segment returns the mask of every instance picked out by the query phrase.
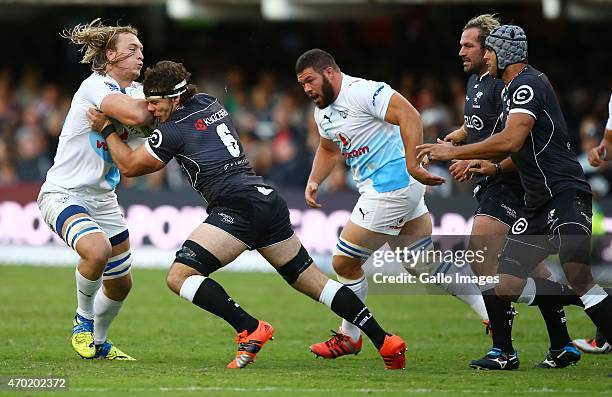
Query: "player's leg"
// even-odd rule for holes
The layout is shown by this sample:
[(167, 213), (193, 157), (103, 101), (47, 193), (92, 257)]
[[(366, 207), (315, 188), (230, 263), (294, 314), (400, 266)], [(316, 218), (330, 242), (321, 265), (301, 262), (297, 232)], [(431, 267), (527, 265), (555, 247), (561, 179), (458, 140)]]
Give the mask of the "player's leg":
[(223, 225), (216, 222), (217, 218), (210, 215), (206, 222), (199, 226), (193, 231), (177, 253), (175, 260), (167, 276), (167, 285), (176, 294), (202, 309), (223, 319), (235, 329), (239, 346), (238, 351), (235, 358), (228, 364), (228, 368), (242, 368), (254, 361), (256, 355), (264, 344), (273, 337), (274, 330), (270, 324), (256, 319), (248, 313), (230, 297), (221, 285), (211, 278), (210, 274), (229, 263), (249, 247), (229, 232), (222, 229)]
[(594, 282), (591, 270), (590, 261), (591, 233), (591, 201), (590, 196), (583, 193), (568, 191), (560, 194), (558, 206), (564, 203), (569, 205), (564, 206), (565, 213), (559, 214), (559, 221), (553, 232), (558, 239), (559, 249), (559, 257), (567, 280), (584, 305), (584, 310), (607, 340), (612, 342), (612, 299), (602, 287)]
[(96, 358), (102, 358), (110, 360), (134, 360), (134, 358), (120, 350), (107, 338), (110, 326), (119, 313), (132, 287), (131, 265), (133, 260), (131, 255), (128, 230), (125, 230), (109, 239), (112, 246), (112, 255), (108, 260), (103, 275), (103, 285), (96, 295), (94, 303), (94, 343), (96, 350)]
[[(497, 258), (509, 229), (508, 225), (496, 217), (489, 215), (491, 211), (487, 210), (485, 203), (481, 199), (479, 210), (474, 218), (469, 245), (469, 249), (473, 252), (481, 251), (483, 260), (471, 262), (471, 266), (475, 274), (479, 276), (495, 276), (497, 272)], [(491, 283), (480, 286), (481, 292), (489, 319), (489, 326), (492, 331), (493, 346), (489, 352), (481, 359), (470, 361), (470, 367), (489, 369), (490, 363), (490, 357), (502, 352), (513, 354), (515, 350), (512, 344), (512, 326), (514, 318), (514, 311), (509, 301), (499, 298), (495, 293), (495, 284)]]
[[(329, 307), (333, 312), (360, 329), (368, 336), (383, 358), (386, 369), (403, 369), (405, 365), (405, 355), (406, 345), (400, 337), (386, 333), (380, 326), (362, 300), (346, 286), (325, 276), (316, 266), (300, 242), (297, 236), (294, 235), (288, 239), (257, 249), (290, 285), (297, 290)], [(337, 350), (338, 354), (327, 358), (334, 358), (347, 352), (356, 354), (361, 348), (361, 340), (356, 344), (345, 344), (343, 338), (330, 340), (328, 348), (332, 350)]]
[[(470, 283), (458, 283), (454, 282), (456, 273), (462, 276), (472, 277), (473, 274), (469, 266), (461, 266), (451, 263), (441, 263), (434, 261), (421, 262), (415, 266), (404, 266), (407, 271), (416, 275), (423, 273), (433, 276), (437, 274), (441, 274), (445, 276), (451, 276), (452, 282), (437, 284), (442, 289), (453, 296), (469, 305), (482, 320), (486, 321), (488, 318), (482, 295), (476, 284)], [(423, 202), (422, 206), (426, 211), (419, 216), (406, 222), (401, 231), (398, 239), (390, 239), (389, 242), (392, 250), (399, 246), (402, 248), (407, 247), (411, 251), (416, 251), (420, 250), (427, 251), (435, 249), (431, 238), (432, 228), (431, 218)]]
[[(341, 233), (334, 249), (333, 248), (332, 266), (337, 276), (337, 280), (355, 293), (356, 296), (365, 304), (368, 292), (368, 281), (362, 268), (363, 264), (374, 251), (383, 245), (388, 236), (382, 233), (374, 232), (356, 224), (350, 218), (346, 224)], [(340, 326), (338, 335), (335, 335), (331, 338), (344, 338), (351, 347), (355, 354), (359, 352), (357, 345), (361, 345), (361, 330), (351, 322), (343, 318)], [(343, 337), (348, 335), (348, 339)]]
[(102, 283), (102, 273), (112, 250), (109, 240), (102, 229), (90, 215), (85, 203), (72, 193), (53, 188), (44, 184), (37, 200), (44, 222), (65, 241), (67, 245), (78, 253), (80, 257), (75, 272), (77, 306), (73, 324), (71, 343), (76, 352), (84, 358), (92, 358), (95, 354), (93, 343), (94, 298)]

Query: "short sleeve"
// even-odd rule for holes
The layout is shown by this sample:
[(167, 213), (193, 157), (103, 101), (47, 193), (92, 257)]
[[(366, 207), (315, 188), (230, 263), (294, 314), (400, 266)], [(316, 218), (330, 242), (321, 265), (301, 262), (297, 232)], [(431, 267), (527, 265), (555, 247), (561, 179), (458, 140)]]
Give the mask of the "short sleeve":
[(384, 120), (390, 100), (395, 91), (387, 83), (367, 80), (363, 80), (353, 83), (355, 87), (352, 87), (354, 99), (366, 113), (370, 114), (382, 120)]
[(89, 79), (85, 80), (83, 94), (86, 100), (92, 103), (99, 109), (102, 101), (108, 95), (115, 93), (121, 93), (120, 88), (115, 84), (111, 82), (105, 80), (101, 78), (97, 78), (93, 79)]
[(150, 154), (157, 159), (167, 164), (181, 149), (182, 145), (182, 138), (178, 129), (168, 123), (167, 125), (162, 125), (153, 131), (145, 143), (145, 147)]
[(539, 78), (534, 76), (527, 76), (519, 81), (518, 81), (509, 88), (508, 97), (510, 101), (509, 114), (516, 113), (523, 113), (531, 115), (536, 121), (542, 109), (544, 109), (546, 101), (546, 89)]

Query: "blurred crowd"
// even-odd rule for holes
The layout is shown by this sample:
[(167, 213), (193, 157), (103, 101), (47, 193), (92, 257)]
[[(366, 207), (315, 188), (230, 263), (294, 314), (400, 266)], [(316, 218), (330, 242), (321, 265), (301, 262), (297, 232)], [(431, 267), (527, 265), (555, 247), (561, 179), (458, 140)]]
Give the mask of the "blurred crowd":
[[(232, 116), (239, 132), (243, 146), (256, 172), (264, 177), (268, 183), (279, 187), (303, 189), (310, 171), (312, 160), (318, 144), (319, 136), (313, 117), (313, 106), (293, 78), (280, 79), (275, 73), (264, 71), (255, 76), (246, 76), (243, 70), (234, 66), (220, 79), (201, 80), (195, 72), (193, 80), (202, 90), (220, 98)], [(42, 182), (53, 161), (64, 118), (68, 111), (73, 92), (58, 84), (45, 82), (35, 67), (18, 72), (8, 69), (0, 70), (0, 187), (25, 182)], [(446, 78), (405, 73), (398, 78), (386, 80), (420, 111), (424, 128), (424, 141), (434, 142), (462, 124), (465, 98), (465, 76)], [(607, 104), (611, 94), (607, 86), (598, 91), (576, 88), (558, 94), (570, 132), (572, 145), (598, 196), (607, 196), (612, 178), (612, 167), (606, 164), (596, 170), (589, 166), (584, 153), (601, 141), (608, 114)], [(152, 175), (136, 178), (122, 177), (121, 188), (142, 190), (179, 189), (188, 186), (178, 165), (173, 161), (167, 167)], [(439, 187), (429, 189), (429, 194), (447, 197), (457, 192), (469, 192), (472, 187), (470, 183), (459, 184), (452, 180), (446, 164), (432, 164), (433, 173), (445, 176), (448, 182)], [(341, 159), (322, 189), (330, 192), (354, 189), (354, 183)]]

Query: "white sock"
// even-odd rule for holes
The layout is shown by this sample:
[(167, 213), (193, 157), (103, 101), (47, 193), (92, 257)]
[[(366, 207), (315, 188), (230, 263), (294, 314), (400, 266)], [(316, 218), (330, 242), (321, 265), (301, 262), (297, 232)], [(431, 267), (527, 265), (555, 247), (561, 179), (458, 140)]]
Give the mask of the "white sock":
[(184, 299), (190, 302), (192, 302), (195, 295), (201, 284), (201, 283), (207, 278), (201, 275), (193, 275), (186, 278), (181, 286), (179, 295)]
[(114, 319), (118, 314), (123, 304), (123, 301), (116, 301), (112, 300), (105, 295), (103, 289), (100, 289), (95, 299), (94, 304), (95, 315), (94, 320), (94, 344), (101, 344), (105, 342), (107, 338), (109, 327)]
[(596, 305), (602, 301), (608, 296), (606, 292), (602, 287), (597, 284), (595, 284), (590, 290), (580, 297), (580, 298), (584, 305), (585, 310)]
[(99, 290), (102, 283), (102, 277), (96, 280), (92, 281), (82, 276), (76, 268), (75, 273), (76, 282), (77, 308), (76, 313), (83, 317), (92, 320), (94, 317), (94, 299), (98, 290)]
[(330, 309), (334, 298), (339, 289), (342, 287), (342, 284), (334, 280), (328, 279), (327, 283), (326, 283), (321, 292), (319, 298), (319, 302), (325, 305)]
[[(352, 280), (348, 279), (338, 276), (338, 281), (343, 284), (354, 292), (364, 304), (367, 296), (368, 290), (368, 283), (367, 279), (364, 274), (360, 279), (356, 280)], [(340, 327), (343, 333), (350, 336), (354, 343), (359, 339), (361, 334), (361, 330), (355, 325), (344, 319), (343, 319)]]
[(536, 294), (536, 287), (535, 282), (533, 278), (527, 278), (526, 283), (523, 290), (521, 294), (516, 301), (519, 303), (525, 303), (529, 305), (533, 304)]
[(439, 267), (434, 274), (439, 273), (452, 277), (452, 282), (448, 283), (438, 284), (442, 289), (469, 305), (482, 320), (489, 320), (482, 294), (478, 284), (465, 282), (459, 283), (455, 282), (456, 278), (455, 274), (459, 274), (460, 276), (475, 277), (469, 265), (457, 266), (451, 263), (445, 263)]

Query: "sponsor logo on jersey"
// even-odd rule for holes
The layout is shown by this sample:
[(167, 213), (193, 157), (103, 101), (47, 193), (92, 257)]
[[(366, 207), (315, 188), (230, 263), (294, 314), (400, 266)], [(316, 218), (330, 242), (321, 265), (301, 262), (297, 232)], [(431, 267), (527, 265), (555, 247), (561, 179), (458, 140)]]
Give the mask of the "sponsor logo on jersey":
[(215, 123), (218, 121), (223, 119), (229, 115), (227, 111), (223, 108), (220, 109), (220, 110), (205, 118), (203, 120), (206, 125), (207, 126), (211, 126), (210, 125)]
[(194, 128), (199, 131), (207, 130), (208, 126), (206, 124), (203, 119), (200, 118), (196, 120), (196, 121), (194, 124)]
[(151, 147), (158, 148), (162, 142), (162, 135), (160, 129), (155, 129), (148, 139), (149, 143)]
[(266, 196), (273, 192), (273, 189), (271, 189), (259, 186), (256, 186), (257, 190), (262, 194)]
[(338, 132), (337, 135), (338, 138), (341, 142), (342, 143), (342, 147), (346, 149), (350, 148), (351, 144), (351, 139), (347, 136), (341, 132)]
[(468, 116), (464, 115), (464, 119), (466, 126), (466, 127), (475, 129), (476, 130), (481, 131), (484, 126), (482, 119), (475, 115)]
[(349, 159), (358, 157), (369, 152), (369, 146), (365, 146), (360, 148), (349, 151), (346, 151), (342, 153), (344, 159)]
[(111, 91), (120, 91), (120, 88), (116, 85), (110, 82), (105, 81), (104, 83), (108, 86)]
[(375, 101), (377, 96), (378, 96), (385, 86), (384, 84), (377, 88), (377, 89), (374, 93), (372, 99), (372, 105), (375, 106)]
[[(108, 146), (106, 142), (99, 133), (92, 131), (89, 136), (90, 144), (96, 153), (106, 162), (112, 163), (113, 161), (109, 151)], [(127, 140), (129, 135), (127, 131), (124, 130), (119, 136), (123, 141)]]
[(528, 85), (520, 85), (517, 89), (513, 94), (512, 100), (515, 104), (520, 105), (525, 104), (531, 101), (534, 95), (533, 89)]
[(340, 111), (339, 112), (340, 116), (344, 119), (346, 119), (348, 115), (348, 110), (342, 110)]

